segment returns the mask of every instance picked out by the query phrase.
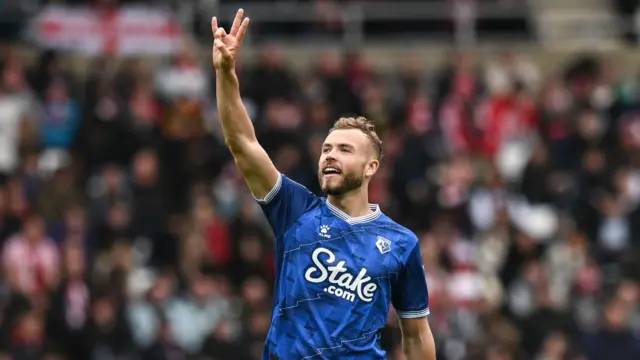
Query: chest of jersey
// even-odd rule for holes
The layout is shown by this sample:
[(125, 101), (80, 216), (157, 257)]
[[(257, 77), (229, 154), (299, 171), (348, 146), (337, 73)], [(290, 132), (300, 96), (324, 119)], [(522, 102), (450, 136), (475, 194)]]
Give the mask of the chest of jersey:
[(284, 250), (282, 275), (287, 286), (287, 298), (307, 299), (315, 296), (330, 300), (351, 303), (374, 303), (379, 296), (387, 300), (390, 294), (389, 281), (397, 274), (400, 264), (400, 260), (393, 248), (393, 243), (383, 229), (374, 225), (362, 225), (352, 226), (338, 219), (311, 217), (303, 218), (286, 235), (290, 237), (286, 242), (289, 246)]

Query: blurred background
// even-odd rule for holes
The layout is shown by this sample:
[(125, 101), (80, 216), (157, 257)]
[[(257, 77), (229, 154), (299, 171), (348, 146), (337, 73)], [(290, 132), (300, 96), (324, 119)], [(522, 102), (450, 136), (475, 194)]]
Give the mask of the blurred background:
[[(377, 123), (387, 154), (369, 192), (385, 213), (419, 234), (431, 297), (430, 323), (436, 337), (439, 360), (559, 360), (640, 359), (640, 121), (639, 47), (640, 14), (636, 0), (252, 0), (210, 0), (88, 1), (0, 0), (0, 360), (259, 360), (269, 322), (274, 271), (272, 235), (225, 148), (215, 106), (215, 75), (211, 69), (210, 16), (230, 20), (240, 5), (253, 20), (238, 69), (245, 101), (261, 141), (280, 170), (317, 193), (316, 166), (321, 144), (331, 123), (341, 115), (363, 114)], [(400, 335), (393, 309), (382, 342), (392, 360), (401, 360)]]

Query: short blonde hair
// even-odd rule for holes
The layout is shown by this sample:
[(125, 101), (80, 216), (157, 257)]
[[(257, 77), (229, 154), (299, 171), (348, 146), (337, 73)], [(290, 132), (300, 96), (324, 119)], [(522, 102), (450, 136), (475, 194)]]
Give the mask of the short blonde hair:
[(355, 129), (359, 130), (366, 135), (373, 145), (377, 160), (382, 159), (383, 151), (382, 142), (376, 132), (375, 125), (373, 122), (364, 117), (360, 116), (358, 117), (342, 117), (337, 120), (329, 132), (330, 133), (336, 130), (342, 130)]

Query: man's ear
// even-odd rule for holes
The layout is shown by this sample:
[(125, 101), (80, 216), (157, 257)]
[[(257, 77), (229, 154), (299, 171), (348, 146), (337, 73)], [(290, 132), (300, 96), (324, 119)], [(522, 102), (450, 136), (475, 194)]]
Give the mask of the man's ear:
[(372, 177), (377, 171), (379, 167), (379, 161), (374, 159), (374, 160), (369, 161), (366, 167), (365, 172), (365, 177)]

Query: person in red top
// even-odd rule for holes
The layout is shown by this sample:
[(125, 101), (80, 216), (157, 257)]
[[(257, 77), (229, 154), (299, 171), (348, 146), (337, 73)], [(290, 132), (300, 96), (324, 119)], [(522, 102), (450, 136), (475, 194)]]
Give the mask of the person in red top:
[(533, 101), (527, 93), (523, 91), (506, 91), (493, 94), (479, 104), (476, 116), (476, 123), (482, 132), (482, 141), (480, 145), (480, 153), (487, 157), (493, 157), (503, 144), (508, 141), (526, 137), (537, 127), (538, 119), (538, 114)]
[(45, 234), (45, 226), (42, 217), (35, 215), (28, 218), (21, 233), (8, 239), (3, 249), (2, 256), (2, 264), (6, 275), (15, 289), (25, 294), (38, 294), (51, 290), (58, 280), (59, 258), (59, 253), (55, 242)]

